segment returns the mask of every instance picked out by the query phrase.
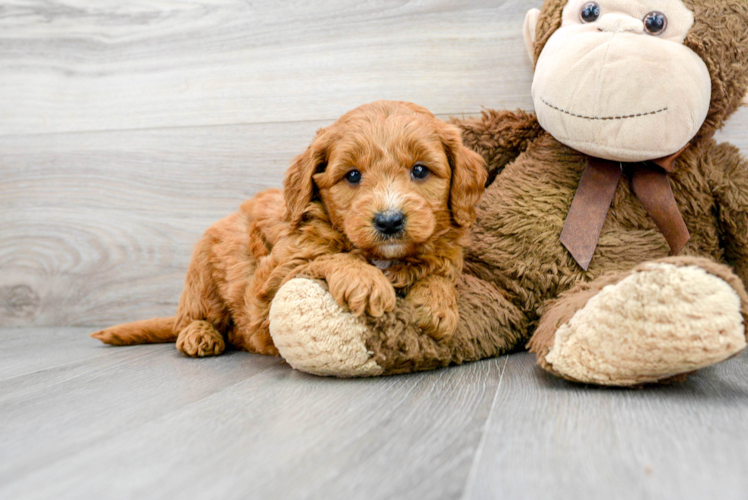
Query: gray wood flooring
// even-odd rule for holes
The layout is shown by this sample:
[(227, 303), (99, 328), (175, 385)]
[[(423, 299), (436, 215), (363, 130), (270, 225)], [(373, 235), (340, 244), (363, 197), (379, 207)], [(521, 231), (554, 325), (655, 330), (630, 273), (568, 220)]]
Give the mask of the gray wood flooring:
[[(520, 354), (422, 374), (367, 380), (327, 380), (295, 372), (277, 359), (234, 352), (216, 359), (192, 360), (180, 356), (171, 345), (108, 348), (87, 337), (95, 326), (173, 313), (194, 243), (211, 223), (233, 211), (246, 197), (280, 183), (288, 161), (306, 147), (316, 130), (357, 105), (381, 98), (413, 100), (443, 117), (474, 115), (483, 108), (531, 108), (531, 72), (521, 37), (523, 14), (542, 0), (333, 0), (329, 1), (151, 0), (6, 0), (0, 3), (0, 499), (127, 498), (470, 498), (679, 498), (748, 499), (748, 355), (744, 354), (678, 385), (640, 390), (607, 390), (569, 384), (536, 370), (531, 355)], [(748, 109), (742, 109), (719, 135), (748, 152)]]
[(172, 344), (114, 348), (97, 344), (83, 328), (19, 328), (0, 331), (0, 499), (123, 498), (235, 498), (282, 499), (319, 498), (361, 499), (608, 498), (746, 499), (748, 481), (748, 353), (703, 372), (678, 385), (634, 390), (613, 390), (575, 385), (546, 375), (534, 366), (531, 354), (519, 354), (426, 373), (385, 378), (349, 380), (319, 378), (294, 371), (277, 358), (234, 352), (218, 358), (195, 360), (179, 355)]

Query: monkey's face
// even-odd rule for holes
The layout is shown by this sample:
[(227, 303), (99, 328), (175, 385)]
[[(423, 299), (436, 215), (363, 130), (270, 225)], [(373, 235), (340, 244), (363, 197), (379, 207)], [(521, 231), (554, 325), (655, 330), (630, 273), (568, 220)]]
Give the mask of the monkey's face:
[[(679, 151), (696, 135), (706, 118), (711, 98), (710, 76), (704, 61), (682, 43), (694, 22), (693, 14), (681, 0), (569, 0), (563, 11), (563, 25), (550, 37), (537, 62), (532, 92), (539, 123), (561, 142), (587, 154), (616, 161), (641, 161), (668, 156)], [(528, 16), (528, 23), (533, 27), (532, 12)], [(534, 30), (528, 42), (534, 44)]]

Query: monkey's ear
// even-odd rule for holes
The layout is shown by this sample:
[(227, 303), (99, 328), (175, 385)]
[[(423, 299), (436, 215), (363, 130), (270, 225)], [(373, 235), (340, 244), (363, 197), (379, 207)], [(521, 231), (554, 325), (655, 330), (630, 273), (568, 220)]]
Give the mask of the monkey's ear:
[(534, 8), (527, 12), (525, 19), (523, 32), (526, 49), (530, 58), (531, 62), (535, 63), (535, 52), (536, 30), (541, 11), (536, 8)]
[(330, 135), (326, 129), (321, 129), (312, 143), (305, 152), (295, 157), (284, 178), (284, 198), (286, 206), (286, 213), (285, 218), (294, 226), (298, 226), (305, 211), (311, 202), (314, 195), (314, 183), (313, 178), (314, 174), (324, 171), (327, 159)]
[(743, 105), (748, 106), (748, 93), (747, 93), (743, 100)]
[(477, 153), (464, 146), (460, 131), (456, 126), (449, 124), (444, 124), (440, 132), (441, 140), (451, 168), (450, 208), (454, 222), (461, 227), (471, 227), (476, 217), (475, 206), (483, 193), (487, 177), (487, 172), (484, 159)]

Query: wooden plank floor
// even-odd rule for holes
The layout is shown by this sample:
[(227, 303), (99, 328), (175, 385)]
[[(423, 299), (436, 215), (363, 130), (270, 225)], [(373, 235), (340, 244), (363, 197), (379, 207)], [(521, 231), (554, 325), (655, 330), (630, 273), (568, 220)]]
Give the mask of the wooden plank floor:
[(748, 353), (697, 375), (682, 384), (642, 390), (612, 390), (580, 386), (547, 376), (533, 365), (532, 355), (520, 354), (419, 374), (383, 378), (350, 380), (324, 379), (296, 372), (276, 358), (233, 352), (218, 358), (196, 360), (182, 357), (171, 344), (114, 348), (98, 344), (81, 328), (19, 328), (0, 331), (0, 499), (107, 498), (408, 499), (561, 498), (745, 499), (748, 484)]

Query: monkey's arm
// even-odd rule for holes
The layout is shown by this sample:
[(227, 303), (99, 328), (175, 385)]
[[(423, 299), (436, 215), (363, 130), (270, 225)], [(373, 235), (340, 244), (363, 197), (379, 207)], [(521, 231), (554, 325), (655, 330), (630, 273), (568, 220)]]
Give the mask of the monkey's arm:
[(452, 118), (452, 122), (461, 128), (463, 141), (466, 146), (482, 155), (486, 162), (489, 175), (487, 184), (490, 184), (506, 165), (515, 159), (527, 148), (529, 144), (543, 132), (534, 113), (527, 113), (523, 111), (484, 110), (480, 117), (463, 119)]
[(729, 144), (721, 144), (712, 148), (707, 159), (711, 167), (719, 172), (713, 182), (712, 188), (718, 209), (720, 240), (725, 253), (725, 260), (742, 280), (744, 284), (748, 287), (748, 163), (737, 148)]

